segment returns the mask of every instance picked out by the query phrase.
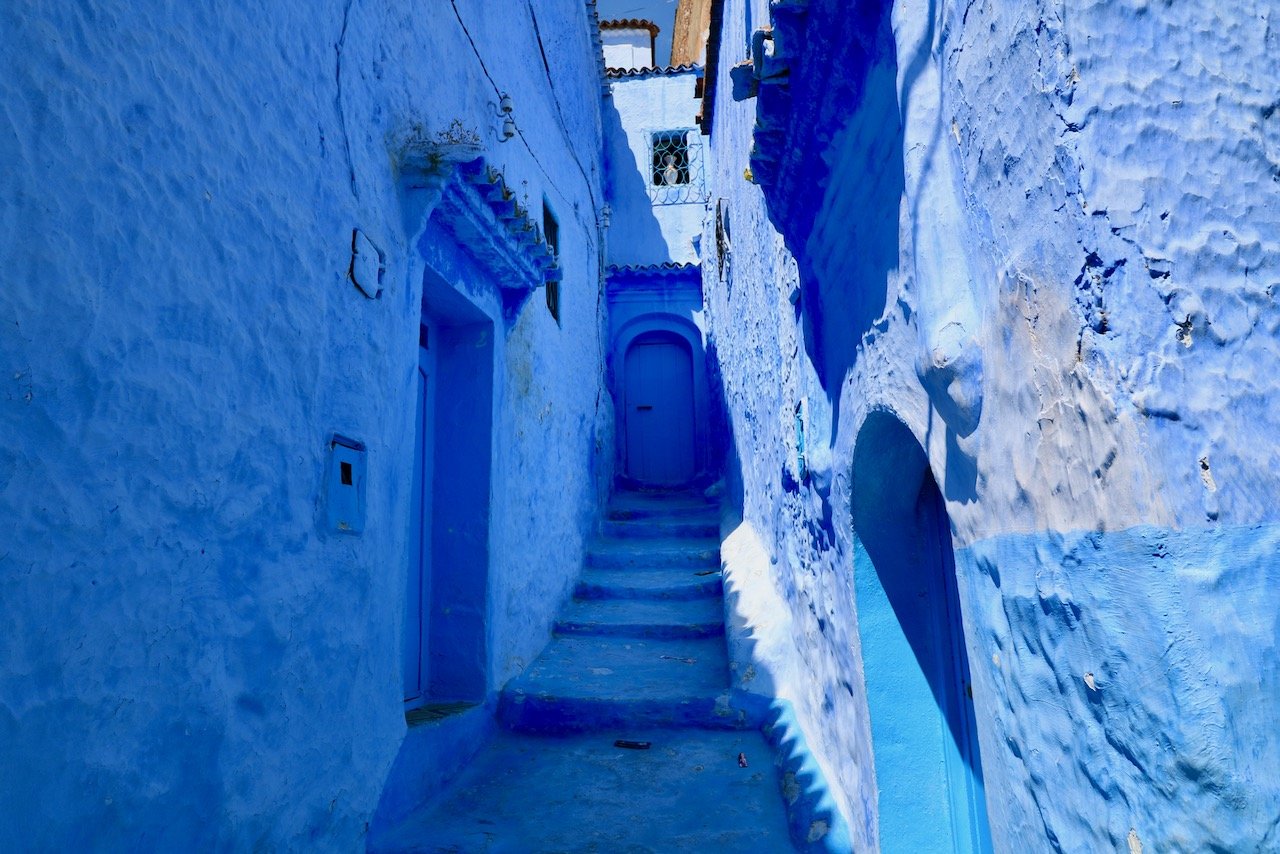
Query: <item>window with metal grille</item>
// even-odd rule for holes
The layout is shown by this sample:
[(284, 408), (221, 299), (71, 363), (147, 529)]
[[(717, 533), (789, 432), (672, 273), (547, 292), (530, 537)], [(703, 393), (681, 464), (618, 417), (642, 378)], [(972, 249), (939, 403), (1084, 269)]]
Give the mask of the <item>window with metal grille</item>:
[(704, 202), (706, 195), (701, 137), (695, 128), (683, 128), (653, 132), (650, 138), (650, 180), (649, 193), (651, 201), (656, 204), (679, 204)]
[(560, 283), (557, 281), (548, 281), (545, 286), (545, 297), (548, 310), (559, 326), (560, 323), (560, 296), (559, 287)]
[[(549, 251), (558, 263), (559, 237), (559, 228), (558, 221), (545, 197), (543, 203), (543, 235)], [(548, 281), (545, 287), (545, 296), (547, 308), (552, 317), (560, 324), (560, 304), (559, 281)]]
[(682, 131), (668, 131), (652, 134), (652, 181), (655, 186), (673, 186), (689, 183), (689, 151), (686, 133)]
[(558, 258), (559, 230), (558, 221), (545, 197), (543, 203), (543, 233), (544, 239), (553, 257)]

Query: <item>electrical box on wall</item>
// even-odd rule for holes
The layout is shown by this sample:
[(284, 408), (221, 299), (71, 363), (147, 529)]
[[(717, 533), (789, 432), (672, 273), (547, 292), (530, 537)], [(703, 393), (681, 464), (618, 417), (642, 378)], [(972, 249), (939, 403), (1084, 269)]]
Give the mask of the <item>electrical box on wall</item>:
[(335, 533), (362, 534), (365, 522), (365, 492), (367, 451), (362, 443), (335, 435), (330, 442), (325, 502), (328, 528)]

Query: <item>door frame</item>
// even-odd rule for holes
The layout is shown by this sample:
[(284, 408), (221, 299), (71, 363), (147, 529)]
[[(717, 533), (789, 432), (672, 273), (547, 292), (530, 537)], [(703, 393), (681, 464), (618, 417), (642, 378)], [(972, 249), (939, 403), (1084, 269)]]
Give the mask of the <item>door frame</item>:
[[(409, 587), (406, 592), (403, 663), (404, 702), (409, 709), (425, 702), (429, 693), (429, 625), (431, 582), (431, 564), (433, 475), (435, 447), (435, 398), (436, 372), (431, 341), (435, 336), (425, 314), (420, 321), (417, 369), (419, 383), (415, 397), (415, 423), (413, 453), (413, 477), (410, 500), (410, 544)], [(417, 623), (417, 652), (415, 657), (417, 673), (413, 675), (414, 688), (409, 687), (410, 673), (409, 648), (413, 621)], [(416, 607), (412, 596), (414, 561), (418, 575)]]
[[(610, 350), (610, 383), (615, 405), (615, 424), (619, 422), (616, 413), (627, 413), (627, 398), (625, 376), (625, 357), (636, 338), (655, 332), (666, 333), (682, 339), (689, 347), (692, 369), (694, 436), (694, 474), (690, 485), (698, 485), (710, 479), (708, 380), (703, 333), (691, 320), (676, 314), (654, 312), (637, 316), (622, 326), (614, 336)], [(620, 430), (615, 445), (615, 461), (620, 480), (626, 481), (625, 435)]]
[[(422, 326), (428, 329), (434, 385), (430, 398), (433, 450), (429, 519), (416, 519), (411, 509), (404, 566), (404, 597), (408, 600), (414, 525), (427, 524), (430, 555), (423, 599), (430, 606), (424, 615), (425, 655), (419, 664), (426, 677), (417, 696), (404, 700), (405, 712), (427, 705), (455, 706), (483, 702), (489, 691), (489, 568), (495, 411), (503, 339), (502, 304), (497, 284), (452, 238), (429, 225), (419, 242), (420, 257), (414, 273), (422, 278), (418, 334), (410, 379), (416, 406), (417, 373), (420, 369)], [(409, 629), (405, 625), (400, 632), (402, 684), (408, 680), (403, 671)], [(490, 282), (493, 290), (471, 293), (470, 286)], [(417, 451), (407, 447), (409, 462)], [(413, 445), (420, 443), (415, 430)]]

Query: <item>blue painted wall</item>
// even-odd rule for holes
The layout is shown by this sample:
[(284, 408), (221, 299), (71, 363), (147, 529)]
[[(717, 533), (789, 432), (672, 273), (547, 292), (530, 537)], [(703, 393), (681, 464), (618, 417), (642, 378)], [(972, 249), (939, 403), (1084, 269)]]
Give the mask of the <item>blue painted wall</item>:
[[(779, 699), (808, 744), (858, 851), (885, 847), (868, 664), (860, 636), (854, 462), (870, 412), (892, 413), (922, 448), (949, 517), (994, 848), (1264, 850), (1277, 844), (1280, 599), (1276, 559), (1280, 458), (1273, 364), (1280, 321), (1279, 111), (1267, 82), (1280, 79), (1280, 31), (1266, 2), (1158, 6), (1131, 0), (1074, 4), (795, 3), (725, 0), (708, 177), (722, 216), (695, 205), (665, 219), (633, 194), (646, 168), (625, 128), (626, 99), (677, 109), (656, 119), (692, 124), (692, 74), (629, 81), (603, 109), (588, 12), (575, 0), (507, 6), (460, 0), (432, 13), (390, 2), (251, 11), (119, 2), (84, 8), (0, 8), (0, 104), (13, 131), (0, 136), (13, 190), (0, 198), (0, 356), (6, 441), (0, 452), (0, 611), (10, 640), (0, 648), (0, 848), (360, 848), (369, 829), (430, 794), (489, 732), (491, 692), (536, 657), (578, 567), (600, 495), (613, 478), (613, 416), (602, 384), (613, 338), (600, 313), (604, 266), (702, 262), (709, 389), (722, 377), (731, 435), (725, 575), (736, 688)], [(404, 729), (401, 664), (418, 329), (426, 270), (440, 274), (494, 326), (482, 705), (433, 729)], [(420, 202), (438, 189), (396, 180), (444, 149), (486, 159), (534, 214), (546, 198), (560, 221), (561, 321), (551, 320), (539, 294), (513, 300)], [(360, 536), (330, 531), (324, 488), (335, 433), (366, 446), (365, 521)], [(726, 75), (764, 24), (773, 25), (774, 78), (750, 101), (733, 102)], [(382, 251), (381, 299), (366, 300), (347, 279), (354, 228)], [(513, 94), (517, 138), (500, 143), (500, 93)], [(605, 199), (618, 201), (607, 252), (599, 220)], [(697, 315), (682, 283), (667, 315)]]
[(724, 451), (723, 418), (717, 383), (707, 356), (700, 269), (695, 265), (667, 265), (609, 268), (607, 295), (609, 350), (607, 377), (617, 415), (618, 446), (616, 452), (615, 469), (619, 476), (627, 478), (625, 413), (634, 406), (626, 382), (626, 357), (632, 346), (646, 336), (667, 335), (678, 339), (689, 348), (692, 359), (692, 374), (694, 449), (694, 483), (707, 484), (720, 476)]
[[(806, 3), (769, 13), (766, 2), (725, 0), (714, 107), (713, 194), (728, 200), (732, 251), (703, 257), (709, 340), (724, 378), (734, 446), (729, 495), (741, 498), (725, 549), (738, 687), (788, 699), (848, 819), (857, 850), (892, 849), (884, 836), (858, 610), (857, 524), (850, 511), (860, 431), (872, 411), (891, 412), (924, 450), (949, 516), (995, 850), (1250, 850), (1274, 847), (1277, 754), (1264, 735), (1280, 714), (1276, 675), (1280, 595), (1271, 540), (1280, 483), (1271, 374), (1279, 316), (1280, 210), (1273, 202), (1280, 149), (1269, 81), (1280, 71), (1272, 12), (1264, 3), (1200, 10), (1135, 3), (1087, 3), (1066, 13), (1050, 4)], [(775, 78), (751, 100), (733, 102), (726, 70), (746, 57), (752, 28), (772, 23)], [(801, 403), (805, 465), (799, 459), (795, 413)]]
[(705, 214), (706, 176), (710, 168), (707, 140), (695, 131), (689, 137), (690, 162), (694, 165), (689, 186), (679, 186), (679, 193), (672, 197), (667, 188), (654, 188), (652, 178), (652, 136), (656, 132), (695, 128), (700, 101), (693, 96), (700, 70), (688, 69), (676, 72), (653, 72), (611, 77), (603, 109), (605, 154), (607, 167), (606, 193), (612, 212), (608, 241), (608, 262), (620, 266), (636, 266), (666, 263), (697, 263), (700, 257), (699, 244)]
[[(603, 203), (599, 69), (587, 9), (578, 0), (543, 0), (514, 7), (459, 0), (456, 8), (494, 81), (490, 84), (453, 9), (389, 2), (240, 7), (111, 2), (76, 6), (6, 4), (0, 12), (6, 191), (0, 199), (0, 361), (7, 390), (0, 398), (6, 440), (0, 452), (0, 616), (8, 640), (0, 646), (0, 849), (359, 849), (405, 734), (400, 673), (422, 253), (412, 242), (422, 223), (396, 182), (401, 155), (424, 144), (465, 142), (502, 172), (523, 206), (551, 202), (560, 221), (561, 323), (550, 318), (538, 291), (510, 318), (492, 301), (480, 303), (495, 321), (486, 681), (491, 692), (536, 656), (578, 568), (601, 488), (611, 480), (612, 421), (603, 392), (601, 240), (595, 216)], [(328, 532), (322, 495), (329, 440), (335, 432), (367, 445), (367, 517), (360, 537)], [(367, 300), (347, 278), (356, 227), (383, 252), (382, 298)], [(500, 144), (495, 88), (513, 94), (518, 138)], [(440, 780), (399, 775), (399, 797), (412, 799)], [(459, 759), (438, 744), (423, 747), (442, 774)]]
[[(706, 331), (700, 270), (703, 222), (706, 215), (711, 162), (707, 139), (695, 128), (700, 101), (693, 96), (701, 70), (686, 69), (675, 72), (652, 72), (611, 77), (603, 109), (607, 196), (611, 210), (611, 225), (607, 234), (608, 279), (606, 308), (609, 333), (608, 379), (617, 420), (616, 472), (629, 484), (644, 485), (630, 476), (627, 458), (626, 414), (634, 411), (626, 381), (626, 360), (631, 347), (646, 336), (668, 334), (688, 346), (693, 365), (694, 483), (705, 485), (719, 477), (725, 448), (722, 411), (713, 364), (708, 366)], [(688, 128), (689, 170), (687, 184), (656, 186), (653, 177), (653, 134)]]

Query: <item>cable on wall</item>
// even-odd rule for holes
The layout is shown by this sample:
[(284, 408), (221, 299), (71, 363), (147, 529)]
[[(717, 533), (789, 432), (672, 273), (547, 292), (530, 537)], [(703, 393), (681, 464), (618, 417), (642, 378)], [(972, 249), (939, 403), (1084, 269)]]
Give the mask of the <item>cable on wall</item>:
[[(489, 70), (485, 61), (457, 6), (457, 0), (449, 0), (457, 20), (478, 62), (496, 97), (501, 99), (502, 92)], [(538, 157), (521, 128), (517, 124), (516, 131), (532, 160), (545, 177), (548, 185), (561, 195), (562, 200), (568, 205), (569, 201)], [(568, 144), (568, 150), (578, 167), (586, 186), (594, 220), (591, 227), (585, 229), (589, 235), (599, 227), (599, 208), (593, 193), (591, 183), (571, 144)], [(566, 136), (566, 143), (572, 142), (567, 137), (567, 127), (552, 85), (553, 100), (560, 119), (561, 130)], [(543, 53), (544, 69), (550, 82), (549, 66)], [(539, 45), (541, 49), (541, 40), (539, 36)]]

